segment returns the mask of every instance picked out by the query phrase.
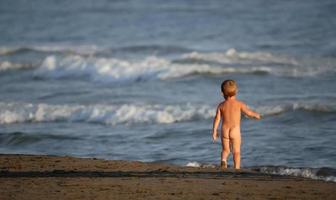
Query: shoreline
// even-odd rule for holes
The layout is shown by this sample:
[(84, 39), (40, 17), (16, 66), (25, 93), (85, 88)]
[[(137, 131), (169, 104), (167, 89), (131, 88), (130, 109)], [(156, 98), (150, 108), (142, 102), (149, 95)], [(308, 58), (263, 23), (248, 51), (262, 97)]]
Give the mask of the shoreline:
[(217, 168), (184, 167), (170, 164), (150, 163), (135, 161), (119, 161), (90, 158), (77, 158), (65, 156), (8, 154), (0, 154), (0, 199), (46, 199), (79, 199), (168, 199), (242, 199), (246, 198), (253, 199), (332, 199), (336, 194), (335, 189), (336, 183), (297, 177), (266, 174), (251, 170), (244, 170), (236, 171), (232, 169), (221, 171)]

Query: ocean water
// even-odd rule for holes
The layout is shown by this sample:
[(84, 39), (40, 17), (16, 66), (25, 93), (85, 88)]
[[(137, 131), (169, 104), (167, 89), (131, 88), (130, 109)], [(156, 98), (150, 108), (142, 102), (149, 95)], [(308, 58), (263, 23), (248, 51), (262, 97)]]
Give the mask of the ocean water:
[(61, 155), (171, 163), (180, 165), (199, 166), (218, 165), (220, 157), (220, 142), (213, 144), (211, 136), (212, 122), (217, 104), (224, 100), (220, 92), (220, 83), (226, 79), (236, 79), (239, 89), (238, 98), (246, 102), (249, 106), (262, 114), (263, 119), (259, 121), (242, 118), (242, 166), (270, 173), (287, 174), (336, 181), (336, 153), (336, 2), (332, 0), (316, 1), (264, 1), (260, 0), (228, 1), (160, 1), (141, 0), (133, 1), (64, 1), (19, 1), (0, 1), (0, 153), (15, 153)]

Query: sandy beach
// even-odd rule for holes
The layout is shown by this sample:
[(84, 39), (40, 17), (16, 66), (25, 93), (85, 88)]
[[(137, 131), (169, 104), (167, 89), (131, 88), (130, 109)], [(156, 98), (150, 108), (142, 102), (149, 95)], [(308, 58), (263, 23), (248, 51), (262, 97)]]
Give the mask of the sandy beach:
[(114, 161), (91, 158), (81, 158), (50, 156), (21, 155), (0, 155), (0, 199), (4, 200), (11, 199), (114, 199), (333, 199), (336, 194), (335, 188), (336, 183), (293, 177), (263, 174), (258, 172), (245, 170), (238, 171), (228, 170), (223, 172), (218, 169), (210, 168), (183, 167), (172, 165), (131, 161)]

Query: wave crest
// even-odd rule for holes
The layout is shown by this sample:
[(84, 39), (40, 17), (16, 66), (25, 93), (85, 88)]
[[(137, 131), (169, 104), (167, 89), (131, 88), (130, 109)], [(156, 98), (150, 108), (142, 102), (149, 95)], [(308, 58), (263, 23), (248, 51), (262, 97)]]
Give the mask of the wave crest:
[(86, 76), (87, 77), (94, 81), (101, 82), (130, 82), (146, 80), (162, 80), (183, 77), (196, 74), (214, 74), (237, 73), (258, 73), (256, 74), (265, 73), (270, 73), (272, 69), (267, 67), (259, 66), (261, 67), (229, 67), (213, 66), (205, 64), (179, 64), (173, 63), (166, 59), (153, 56), (151, 56), (139, 61), (130, 61), (111, 58), (102, 58), (75, 56), (69, 56), (62, 58), (54, 56), (47, 56), (39, 68), (35, 72), (35, 76), (43, 78), (66, 78)]
[(146, 104), (138, 105), (134, 104), (112, 105), (60, 105), (13, 103), (0, 103), (0, 124), (5, 124), (29, 122), (55, 122), (59, 121), (78, 122), (100, 123), (110, 125), (148, 123), (160, 123), (165, 124), (186, 121), (208, 118), (212, 117), (214, 113), (213, 109), (207, 106), (201, 105), (193, 105), (189, 104), (181, 105), (150, 105)]
[(288, 57), (280, 56), (276, 56), (270, 53), (266, 52), (238, 52), (236, 49), (232, 48), (224, 52), (202, 53), (194, 51), (194, 52), (186, 54), (185, 54), (181, 57), (187, 59), (200, 60), (211, 61), (220, 63), (225, 64), (239, 63), (242, 64), (254, 63), (257, 61), (265, 63), (274, 63), (290, 65), (298, 65), (297, 61), (293, 59), (289, 59)]
[(104, 50), (97, 47), (98, 46), (90, 45), (81, 45), (77, 46), (63, 45), (46, 45), (40, 46), (36, 45), (34, 46), (30, 46), (4, 47), (0, 47), (0, 56), (3, 55), (10, 55), (28, 52), (52, 53), (62, 53), (69, 54), (88, 55), (93, 55), (102, 51)]
[(316, 112), (329, 113), (336, 112), (336, 104), (334, 103), (326, 103), (306, 102), (292, 102), (290, 103), (285, 103), (281, 105), (267, 106), (260, 106), (256, 108), (256, 112), (257, 111), (263, 115), (266, 116), (276, 115), (281, 114), (287, 112), (291, 112), (301, 110), (309, 112)]
[[(42, 53), (45, 58), (42, 62), (38, 61), (41, 65), (34, 75), (43, 78), (55, 78), (88, 76), (91, 80), (101, 82), (121, 82), (158, 79), (163, 80), (173, 78), (178, 78), (191, 75), (200, 74), (206, 75), (211, 74), (215, 75), (236, 73), (245, 74), (257, 74), (261, 75), (268, 74), (279, 76), (290, 77), (314, 76), (331, 72), (335, 73), (336, 69), (332, 60), (325, 58), (312, 59), (306, 58), (301, 59), (283, 55), (277, 55), (267, 52), (240, 52), (232, 48), (224, 52), (213, 52), (207, 53), (194, 51), (190, 53), (185, 53), (191, 51), (182, 47), (172, 46), (149, 45), (147, 46), (135, 46), (116, 48), (102, 48), (94, 46), (36, 46), (11, 48), (9, 47), (0, 47), (0, 55), (8, 55), (23, 52), (30, 51)], [(159, 55), (165, 55), (173, 53), (181, 56), (172, 60), (166, 57), (148, 56), (138, 60), (113, 58), (112, 56), (124, 55), (130, 53), (139, 53), (143, 56), (150, 54)], [(0, 66), (0, 70), (16, 69), (27, 68), (29, 65), (4, 62)]]
[(0, 62), (0, 72), (2, 71), (15, 70), (24, 69), (28, 69), (33, 68), (33, 65), (29, 64), (14, 63), (7, 61), (2, 61), (4, 62)]
[(156, 54), (164, 55), (181, 53), (190, 52), (191, 50), (185, 47), (180, 46), (168, 45), (137, 45), (118, 47), (113, 48), (105, 47), (99, 47), (95, 45), (75, 45), (77, 46), (63, 44), (65, 45), (43, 45), (21, 46), (4, 46), (0, 47), (0, 55), (11, 55), (23, 53), (28, 52), (45, 53), (62, 54), (69, 54), (86, 56), (99, 55), (110, 55), (114, 53), (127, 53)]
[[(160, 124), (165, 124), (188, 121), (207, 119), (214, 117), (215, 107), (208, 105), (190, 104), (190, 103), (178, 105), (163, 105), (159, 104), (155, 105), (149, 104), (132, 104), (110, 105), (97, 104), (95, 105), (71, 105), (67, 104), (63, 105), (39, 104), (23, 103), (8, 103), (0, 102), (0, 124), (22, 123), (29, 122), (56, 122), (60, 121), (73, 122), (80, 122), (97, 123), (110, 125), (127, 124), (155, 123)], [(256, 107), (256, 110), (264, 116), (270, 116), (297, 110), (302, 110), (312, 112), (336, 112), (336, 105), (330, 104), (296, 103), (285, 105)]]

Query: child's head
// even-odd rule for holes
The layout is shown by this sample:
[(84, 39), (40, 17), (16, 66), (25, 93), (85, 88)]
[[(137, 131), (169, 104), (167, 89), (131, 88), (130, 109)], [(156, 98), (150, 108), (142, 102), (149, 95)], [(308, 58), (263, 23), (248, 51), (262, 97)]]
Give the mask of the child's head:
[(226, 80), (222, 83), (221, 88), (221, 89), (225, 99), (227, 99), (229, 97), (235, 96), (237, 92), (238, 87), (237, 86), (235, 81), (233, 80)]

